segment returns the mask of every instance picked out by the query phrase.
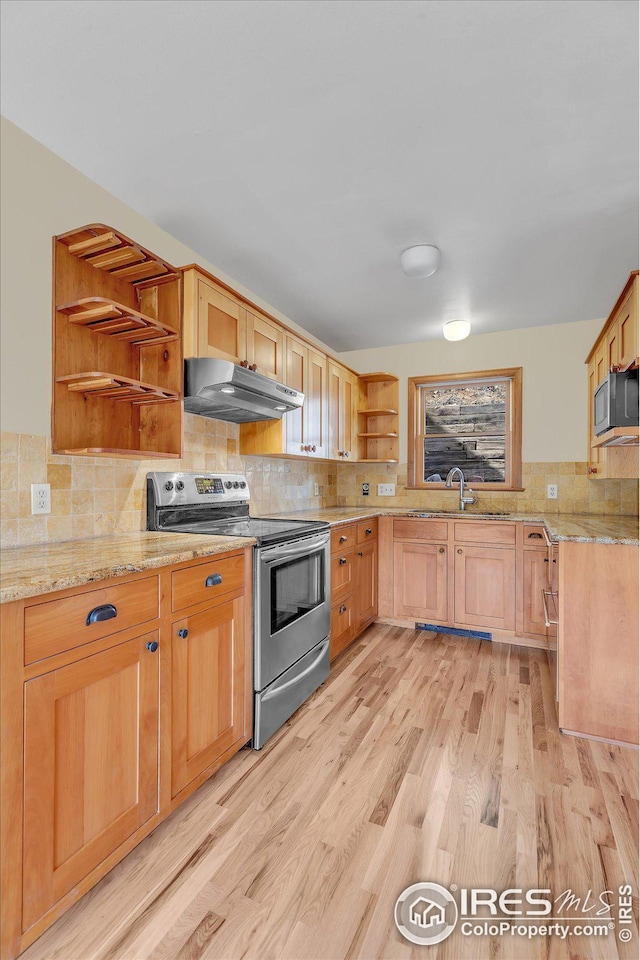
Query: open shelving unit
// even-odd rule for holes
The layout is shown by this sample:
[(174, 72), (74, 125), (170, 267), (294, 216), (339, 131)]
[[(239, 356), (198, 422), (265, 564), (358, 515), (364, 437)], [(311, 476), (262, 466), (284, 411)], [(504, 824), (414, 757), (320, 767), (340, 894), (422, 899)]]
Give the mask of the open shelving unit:
[(53, 376), (52, 439), (53, 452), (93, 457), (178, 458), (182, 453), (182, 280), (180, 271), (113, 228), (103, 224), (90, 224), (54, 238)]
[(358, 412), (358, 458), (359, 462), (380, 463), (397, 463), (399, 458), (398, 420), (399, 390), (398, 377), (382, 372), (376, 372), (359, 376), (359, 385), (360, 399)]

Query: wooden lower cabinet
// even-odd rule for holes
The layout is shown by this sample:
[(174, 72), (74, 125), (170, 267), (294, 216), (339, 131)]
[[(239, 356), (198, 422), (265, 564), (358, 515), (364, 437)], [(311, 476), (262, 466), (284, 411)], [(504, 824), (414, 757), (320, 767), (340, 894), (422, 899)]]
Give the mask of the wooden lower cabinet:
[(395, 541), (394, 546), (394, 586), (395, 616), (415, 618), (428, 622), (445, 623), (447, 619), (448, 595), (447, 545), (442, 543)]
[(512, 632), (515, 627), (515, 550), (497, 547), (455, 546), (455, 579), (454, 622), (462, 626), (487, 627)]
[(26, 682), (24, 692), (25, 720), (24, 786), (23, 922), (26, 929), (158, 810), (158, 631), (154, 631)]
[[(96, 621), (101, 630), (85, 626), (86, 612), (96, 604), (96, 584), (1, 605), (2, 641), (0, 648), (0, 703), (2, 731), (2, 765), (0, 769), (0, 956), (5, 960), (16, 957), (251, 737), (251, 593), (252, 551), (248, 549), (106, 581), (101, 590), (121, 615), (124, 629), (108, 634), (106, 627), (119, 620)], [(28, 662), (35, 649), (29, 639), (35, 623), (40, 628), (41, 608), (47, 606), (61, 616), (50, 619), (49, 637), (39, 660)], [(210, 595), (190, 586), (204, 584), (212, 564), (228, 573), (236, 592)], [(82, 646), (67, 642), (68, 622), (79, 611), (84, 617), (75, 630), (90, 634)], [(136, 606), (125, 602), (133, 595), (145, 599)]]
[(219, 603), (214, 607), (175, 622), (172, 626), (172, 685), (172, 797), (177, 794), (218, 759), (244, 735), (245, 692), (242, 677), (244, 670), (244, 599), (243, 595)]
[(378, 610), (378, 563), (377, 524), (373, 520), (369, 525), (345, 524), (331, 531), (331, 600), (330, 655), (332, 660), (356, 639), (359, 634), (376, 618)]
[(528, 636), (546, 638), (547, 633), (542, 596), (543, 590), (549, 590), (549, 557), (546, 550), (531, 550), (523, 550), (522, 600), (523, 604), (523, 633)]

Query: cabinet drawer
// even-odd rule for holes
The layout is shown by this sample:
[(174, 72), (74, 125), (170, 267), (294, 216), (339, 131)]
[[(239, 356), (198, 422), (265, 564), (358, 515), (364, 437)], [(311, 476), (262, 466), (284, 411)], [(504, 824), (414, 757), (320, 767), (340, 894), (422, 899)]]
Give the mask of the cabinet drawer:
[(359, 522), (357, 525), (357, 544), (376, 539), (378, 535), (378, 518), (372, 518)]
[(403, 519), (394, 521), (394, 539), (431, 540), (446, 541), (448, 534), (448, 521), (444, 520), (428, 519)]
[(547, 541), (544, 534), (544, 529), (542, 524), (525, 524), (523, 528), (523, 543), (525, 548), (534, 547), (545, 549), (547, 548)]
[(515, 544), (516, 536), (516, 529), (515, 522), (502, 521), (494, 522), (480, 520), (482, 521), (458, 521), (454, 523), (454, 537), (456, 542), (479, 543), (511, 545)]
[(353, 592), (354, 584), (354, 564), (355, 552), (337, 554), (331, 558), (331, 602), (333, 603), (347, 596)]
[(212, 558), (211, 562), (201, 564), (172, 573), (172, 611), (177, 611), (205, 601), (215, 602), (217, 597), (227, 595), (244, 587), (244, 552), (230, 557)]
[(352, 602), (350, 599), (337, 604), (331, 608), (330, 633), (330, 657), (332, 661), (349, 643), (353, 637), (354, 629), (354, 611)]
[(331, 531), (331, 551), (332, 555), (337, 553), (351, 550), (356, 544), (356, 529), (355, 524), (348, 524), (336, 528)]
[(155, 576), (25, 607), (25, 665), (46, 658), (157, 618), (159, 614), (159, 585), (158, 576)]

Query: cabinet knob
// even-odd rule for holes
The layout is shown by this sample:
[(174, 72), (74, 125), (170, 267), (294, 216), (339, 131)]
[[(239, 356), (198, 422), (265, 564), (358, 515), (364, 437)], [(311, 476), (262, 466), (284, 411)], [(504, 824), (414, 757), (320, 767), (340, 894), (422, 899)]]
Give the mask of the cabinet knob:
[(345, 451), (345, 457), (348, 458), (350, 457), (350, 451)]
[(187, 638), (189, 634), (189, 630), (186, 628), (182, 628), (178, 630), (178, 636), (185, 639)]
[(549, 559), (548, 558), (544, 558), (544, 563), (549, 563)]
[(154, 653), (157, 651), (159, 645), (157, 641), (151, 641), (146, 643), (146, 648), (149, 652)]
[(364, 555), (363, 552), (358, 552), (358, 556), (361, 557), (365, 556)]
[(316, 452), (316, 445), (312, 445), (311, 448), (311, 452)]
[(341, 605), (340, 609), (339, 610), (340, 614), (344, 614), (347, 610), (347, 608), (345, 605)]
[(257, 364), (254, 363), (254, 364), (249, 365), (248, 369), (252, 371), (253, 372), (257, 372)]
[(342, 535), (341, 537), (340, 535), (339, 542), (342, 543), (343, 543), (347, 541), (348, 537), (344, 535)]
[(598, 470), (597, 467), (590, 467), (588, 472), (591, 474), (597, 474)]
[(367, 535), (371, 535), (372, 533), (372, 529), (370, 528), (366, 528), (365, 530), (365, 534)]
[(344, 557), (341, 557), (339, 560), (339, 565), (346, 565), (347, 561), (348, 560)]
[(458, 554), (462, 554), (463, 552), (463, 550), (462, 549), (458, 549), (457, 552)]
[[(445, 552), (445, 548), (444, 547), (440, 547), (439, 549), (439, 553), (442, 554)], [(460, 550), (459, 552), (461, 552)]]

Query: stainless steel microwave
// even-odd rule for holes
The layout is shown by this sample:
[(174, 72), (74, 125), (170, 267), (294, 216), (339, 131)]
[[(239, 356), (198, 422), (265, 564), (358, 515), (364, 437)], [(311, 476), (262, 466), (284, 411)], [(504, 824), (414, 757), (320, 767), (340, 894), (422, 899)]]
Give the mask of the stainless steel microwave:
[(628, 371), (608, 373), (604, 380), (595, 388), (593, 400), (593, 419), (595, 436), (617, 427), (630, 427), (639, 425), (639, 406), (638, 369)]

